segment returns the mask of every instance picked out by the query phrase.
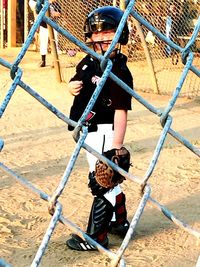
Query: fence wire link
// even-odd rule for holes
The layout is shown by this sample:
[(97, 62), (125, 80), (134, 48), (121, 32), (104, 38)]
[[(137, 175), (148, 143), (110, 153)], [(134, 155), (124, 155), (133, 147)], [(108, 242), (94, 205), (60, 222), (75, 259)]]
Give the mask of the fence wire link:
[[(180, 93), (189, 70), (200, 78), (200, 70), (193, 65), (194, 54), (191, 49), (198, 35), (200, 27), (200, 17), (198, 20), (193, 32), (191, 39), (184, 48), (175, 43), (162, 33), (142, 16), (137, 11), (134, 7), (136, 2), (133, 0), (127, 1), (127, 6), (116, 33), (116, 35), (109, 49), (104, 56), (97, 54), (89, 48), (78, 38), (69, 32), (67, 28), (63, 28), (50, 18), (45, 15), (49, 5), (48, 0), (37, 0), (38, 7), (42, 7), (38, 15), (20, 52), (12, 65), (0, 57), (0, 64), (10, 70), (10, 75), (13, 82), (0, 106), (0, 117), (2, 117), (18, 85), (38, 101), (58, 118), (75, 128), (73, 135), (76, 145), (58, 186), (51, 196), (41, 191), (19, 174), (16, 173), (2, 162), (0, 162), (0, 168), (7, 173), (12, 176), (25, 187), (32, 191), (42, 199), (48, 202), (49, 211), (52, 216), (51, 220), (33, 261), (30, 267), (36, 267), (40, 265), (43, 256), (48, 245), (54, 230), (59, 222), (68, 227), (77, 234), (96, 247), (99, 251), (111, 259), (111, 266), (127, 266), (123, 255), (134, 233), (136, 225), (138, 224), (141, 216), (148, 201), (152, 203), (157, 208), (169, 219), (177, 225), (189, 233), (200, 239), (200, 232), (194, 229), (174, 216), (168, 209), (151, 197), (151, 188), (149, 181), (158, 160), (168, 133), (182, 144), (193, 152), (196, 156), (200, 157), (200, 149), (192, 144), (177, 132), (171, 128), (172, 120), (170, 113), (173, 108)], [(62, 215), (62, 206), (58, 201), (67, 183), (72, 170), (82, 148), (88, 151), (101, 160), (108, 163), (110, 166), (128, 179), (140, 185), (142, 194), (140, 202), (136, 211), (131, 221), (130, 227), (120, 247), (115, 254), (108, 249), (106, 249), (96, 242), (76, 225)], [(77, 46), (83, 51), (98, 59), (101, 63), (103, 74), (100, 82), (97, 86), (86, 108), (78, 122), (73, 121), (45, 99), (41, 96), (32, 88), (22, 81), (23, 72), (19, 66), (29, 47), (32, 42), (34, 35), (42, 20), (47, 23), (65, 38)], [(138, 177), (130, 173), (126, 172), (100, 154), (91, 147), (84, 143), (86, 137), (88, 132), (84, 122), (88, 114), (91, 110), (108, 77), (115, 81), (118, 84), (134, 98), (150, 111), (159, 117), (161, 125), (163, 128), (158, 141), (153, 155), (144, 177)], [(108, 59), (120, 35), (128, 17), (134, 18), (144, 27), (152, 32), (161, 40), (170, 47), (181, 53), (185, 67), (169, 102), (164, 111), (162, 111), (153, 106), (137, 93), (130, 88), (116, 76), (111, 72), (112, 66), (112, 62)], [(5, 142), (0, 138), (0, 152), (3, 148)], [(10, 266), (1, 259), (0, 259), (0, 266)]]

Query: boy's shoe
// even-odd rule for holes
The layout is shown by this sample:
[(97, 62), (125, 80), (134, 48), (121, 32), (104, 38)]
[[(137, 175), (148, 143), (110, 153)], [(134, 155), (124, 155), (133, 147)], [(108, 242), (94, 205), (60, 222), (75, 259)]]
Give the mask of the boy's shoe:
[(41, 61), (39, 64), (39, 67), (45, 67), (46, 65), (45, 61)]
[[(72, 234), (70, 239), (66, 241), (66, 245), (71, 249), (81, 251), (97, 251), (97, 248), (83, 239), (77, 235), (76, 234)], [(103, 242), (99, 243), (101, 245), (106, 248), (107, 248), (108, 244), (108, 238), (106, 238)]]
[(121, 237), (125, 237), (126, 234), (129, 228), (130, 224), (127, 219), (123, 224), (116, 224), (115, 222), (111, 222), (110, 229), (109, 228), (109, 233), (112, 234), (117, 235)]

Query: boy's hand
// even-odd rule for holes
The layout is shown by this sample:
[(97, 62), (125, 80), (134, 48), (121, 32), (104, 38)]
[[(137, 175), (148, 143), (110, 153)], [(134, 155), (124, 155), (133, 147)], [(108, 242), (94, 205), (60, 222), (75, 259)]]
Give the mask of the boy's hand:
[(70, 83), (69, 81), (68, 88), (69, 92), (74, 96), (76, 96), (80, 94), (80, 90), (81, 90), (83, 86), (83, 82), (81, 81), (71, 81)]
[[(104, 188), (108, 188), (110, 189), (121, 183), (125, 180), (125, 177), (118, 172), (113, 169), (109, 165), (107, 162), (104, 162), (100, 160), (97, 160), (95, 168), (95, 175), (96, 181), (98, 184)], [(119, 167), (128, 172), (131, 165), (130, 160), (130, 152), (124, 147), (119, 148), (121, 149), (112, 149), (105, 152), (103, 152), (103, 156), (110, 160), (114, 163)]]

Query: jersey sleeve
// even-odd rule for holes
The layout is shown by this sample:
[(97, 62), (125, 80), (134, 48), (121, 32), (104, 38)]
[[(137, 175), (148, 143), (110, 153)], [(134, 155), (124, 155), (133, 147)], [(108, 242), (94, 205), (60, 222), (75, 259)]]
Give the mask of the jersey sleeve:
[[(121, 87), (116, 83), (117, 82), (112, 81), (111, 90), (110, 92), (111, 96), (112, 105), (114, 109), (118, 109), (131, 110), (131, 104), (132, 96), (128, 93)], [(118, 73), (116, 73), (116, 76), (119, 78), (131, 88), (133, 89), (133, 79), (131, 74), (127, 67), (126, 69), (122, 70)]]
[(84, 65), (85, 61), (85, 58), (81, 60), (76, 67), (76, 72), (74, 76), (70, 79), (70, 81), (83, 80), (81, 79), (82, 77), (82, 69)]

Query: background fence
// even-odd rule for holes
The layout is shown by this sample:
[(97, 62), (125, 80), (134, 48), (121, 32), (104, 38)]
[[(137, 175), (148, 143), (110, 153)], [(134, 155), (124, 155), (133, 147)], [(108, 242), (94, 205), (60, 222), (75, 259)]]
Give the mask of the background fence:
[[(131, 16), (129, 22), (130, 37), (128, 47), (125, 51), (128, 57), (129, 65), (134, 77), (135, 89), (147, 92), (158, 92), (162, 94), (170, 94), (175, 88), (181, 73), (184, 66), (181, 61), (180, 55), (166, 46), (166, 44), (158, 38), (154, 36), (143, 26), (138, 25)], [(136, 8), (139, 13), (147, 19), (151, 24), (178, 44), (184, 47), (190, 37), (196, 22), (200, 13), (200, 2), (191, 0), (185, 1), (176, 0), (170, 1), (163, 0), (159, 1), (152, 1), (146, 0), (144, 1), (136, 1)], [(84, 41), (83, 26), (86, 15), (96, 7), (107, 5), (113, 5), (120, 6), (120, 2), (106, 0), (98, 1), (94, 0), (90, 1), (74, 0), (68, 1), (67, 8), (64, 0), (60, 0), (59, 3), (62, 8), (62, 14), (58, 21), (59, 24), (81, 40)], [(70, 77), (74, 70), (73, 67), (80, 59), (80, 52), (72, 57), (74, 51), (79, 51), (79, 48), (60, 35), (59, 40), (60, 50), (67, 54), (59, 56), (61, 64), (63, 78), (67, 81)], [(200, 94), (200, 79), (192, 73), (189, 74), (181, 92), (182, 96), (194, 97)], [(145, 53), (140, 30), (142, 30), (152, 61), (157, 85), (157, 89), (153, 81), (152, 74)], [(194, 48), (195, 55), (194, 66), (200, 67), (200, 37), (196, 41)]]
[[(161, 94), (171, 94), (177, 85), (181, 73), (184, 66), (181, 61), (180, 54), (168, 47), (165, 43), (155, 36), (143, 26), (139, 25), (131, 16), (128, 21), (130, 33), (129, 43), (127, 47), (123, 48), (123, 52), (128, 56), (128, 64), (133, 74), (134, 78), (135, 89), (146, 92), (158, 92)], [(196, 22), (200, 14), (200, 0), (161, 0), (157, 1), (143, 0), (136, 0), (135, 8), (144, 18), (160, 31), (182, 47), (184, 47), (190, 38)], [(111, 5), (120, 6), (120, 1), (102, 0), (70, 0), (66, 2), (65, 0), (56, 0), (61, 7), (62, 11), (60, 18), (57, 18), (57, 23), (66, 29), (80, 40), (84, 41), (83, 28), (86, 15), (98, 6)], [(64, 37), (59, 34), (59, 49), (63, 53), (59, 55), (62, 77), (63, 80), (67, 82), (74, 72), (76, 65), (84, 55), (81, 53), (80, 49)], [(188, 76), (181, 91), (181, 96), (194, 97), (200, 95), (200, 79), (191, 72)], [(193, 47), (194, 57), (194, 61), (193, 65), (200, 68), (200, 33)], [(26, 20), (26, 24), (30, 28), (34, 20), (33, 15), (28, 6), (23, 7), (28, 9)], [(147, 57), (148, 52), (152, 62), (152, 67)], [(28, 5), (28, 1), (25, 2)]]

